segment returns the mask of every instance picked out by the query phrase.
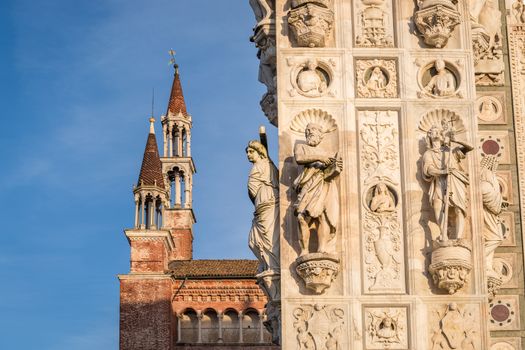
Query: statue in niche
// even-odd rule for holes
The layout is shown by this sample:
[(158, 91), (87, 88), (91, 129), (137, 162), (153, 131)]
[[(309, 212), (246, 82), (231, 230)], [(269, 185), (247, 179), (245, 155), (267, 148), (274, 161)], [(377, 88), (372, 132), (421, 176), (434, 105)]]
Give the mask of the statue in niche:
[(395, 205), (394, 198), (392, 194), (388, 188), (386, 184), (381, 182), (382, 183), (377, 184), (374, 190), (374, 193), (370, 205), (370, 210), (377, 213), (390, 212), (395, 211)]
[(467, 153), (473, 150), (471, 144), (455, 139), (455, 130), (450, 122), (444, 121), (441, 129), (434, 125), (427, 131), (426, 140), (427, 149), (423, 155), (422, 164), (423, 179), (431, 183), (429, 194), (431, 205), (434, 210), (436, 220), (441, 229), (440, 241), (444, 241), (448, 240), (449, 212), (450, 207), (454, 210), (455, 216), (455, 239), (462, 239), (465, 224), (467, 201), (467, 187), (469, 183), (468, 175), (462, 168), (461, 161), (465, 158)]
[(484, 225), (483, 236), (485, 240), (485, 259), (487, 275), (491, 277), (501, 278), (500, 273), (495, 271), (493, 264), (494, 253), (496, 249), (502, 242), (504, 238), (501, 222), (499, 216), (502, 210), (508, 208), (508, 202), (505, 201), (502, 195), (500, 185), (496, 175), (496, 171), (499, 163), (497, 156), (493, 155), (488, 155), (482, 158), (481, 164), (480, 189), (482, 195), (484, 214)]
[(522, 0), (515, 0), (513, 4), (511, 9), (514, 20), (516, 24), (521, 24), (525, 23), (525, 6)]
[(294, 205), (295, 213), (299, 223), (299, 241), (301, 249), (300, 256), (308, 254), (309, 250), (310, 233), (311, 227), (315, 225), (318, 243), (317, 252), (322, 253), (327, 253), (327, 244), (334, 238), (339, 218), (339, 194), (334, 180), (338, 177), (342, 170), (342, 159), (336, 154), (329, 154), (319, 146), (323, 137), (323, 129), (319, 124), (309, 123), (305, 129), (306, 144), (297, 144), (294, 150), (294, 156), (297, 164), (304, 166), (304, 170), (294, 182), (294, 187), (298, 193), (297, 200)]
[(298, 74), (297, 79), (297, 85), (302, 92), (306, 94), (318, 95), (324, 93), (327, 89), (327, 82), (321, 78), (320, 74), (316, 70), (317, 66), (317, 62), (314, 60), (309, 60), (307, 63), (305, 68)]
[(248, 144), (246, 151), (248, 159), (253, 165), (249, 176), (248, 185), (248, 190), (250, 199), (255, 206), (255, 210), (249, 237), (249, 247), (257, 258), (259, 262), (259, 273), (269, 270), (279, 272), (279, 254), (276, 250), (279, 246), (279, 234), (278, 221), (279, 213), (278, 204), (279, 200), (278, 171), (273, 162), (269, 159), (266, 147), (259, 141), (252, 140)]
[(378, 91), (386, 88), (387, 82), (387, 78), (381, 69), (382, 68), (375, 66), (377, 67), (374, 67), (369, 78), (366, 85), (368, 89), (374, 91)]
[(455, 79), (454, 75), (447, 70), (445, 62), (441, 59), (435, 60), (434, 66), (437, 72), (437, 74), (433, 76), (429, 82), (424, 88), (425, 91), (430, 94), (439, 97), (446, 97), (455, 95), (456, 87)]

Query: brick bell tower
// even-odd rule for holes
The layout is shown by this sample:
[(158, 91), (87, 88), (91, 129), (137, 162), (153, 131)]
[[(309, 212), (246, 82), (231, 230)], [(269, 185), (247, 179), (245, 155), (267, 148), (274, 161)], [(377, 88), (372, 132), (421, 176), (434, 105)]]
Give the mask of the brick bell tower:
[(166, 115), (161, 117), (163, 136), (163, 158), (159, 155), (154, 126), (155, 118), (150, 118), (150, 127), (138, 180), (133, 189), (135, 205), (135, 214), (134, 227), (124, 231), (130, 245), (130, 273), (119, 275), (120, 287), (120, 350), (169, 350), (173, 348), (173, 338), (176, 321), (172, 311), (173, 273), (167, 265), (173, 261), (192, 260), (193, 225), (195, 218), (192, 208), (192, 179), (195, 169), (191, 154), (191, 116), (187, 113), (178, 71), (178, 65), (174, 64), (175, 72)]
[(193, 175), (196, 171), (191, 152), (191, 138), (192, 118), (187, 112), (180, 79), (178, 65), (174, 64), (175, 72), (166, 115), (161, 117), (163, 133), (163, 141), (162, 174), (167, 185), (170, 202), (169, 208), (165, 210), (164, 227), (170, 230), (175, 246), (175, 248), (170, 256), (170, 260), (191, 260), (193, 251), (192, 245), (193, 239), (193, 225), (196, 221), (192, 207), (192, 193)]

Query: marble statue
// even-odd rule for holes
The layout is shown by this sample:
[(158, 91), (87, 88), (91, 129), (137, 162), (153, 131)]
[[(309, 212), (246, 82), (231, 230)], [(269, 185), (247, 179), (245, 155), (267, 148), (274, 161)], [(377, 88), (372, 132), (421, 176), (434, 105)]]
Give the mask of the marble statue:
[[(468, 174), (462, 169), (461, 162), (465, 157), (467, 153), (473, 150), (472, 146), (465, 142), (461, 141), (455, 139), (455, 133), (453, 128), (449, 126), (445, 126), (441, 129), (434, 125), (428, 130), (426, 138), (427, 148), (423, 156), (422, 165), (423, 178), (431, 184), (429, 192), (430, 201), (435, 213), (435, 218), (441, 229), (441, 233), (440, 240), (448, 240), (448, 209), (453, 207), (455, 214), (455, 239), (461, 239), (464, 231), (467, 202), (467, 186), (469, 182)], [(458, 144), (455, 147), (451, 144)]]
[(306, 65), (305, 69), (300, 72), (297, 77), (297, 85), (302, 92), (306, 94), (317, 94), (325, 92), (327, 88), (327, 84), (319, 75), (316, 71), (317, 66), (317, 62), (314, 60), (309, 60)]
[(246, 150), (248, 159), (253, 165), (249, 176), (248, 185), (249, 196), (255, 207), (254, 216), (249, 236), (249, 246), (259, 261), (259, 273), (269, 270), (275, 271), (279, 271), (279, 253), (275, 248), (279, 246), (279, 242), (278, 219), (279, 215), (278, 206), (279, 195), (278, 182), (278, 170), (268, 156), (266, 148), (261, 142), (253, 140), (248, 143)]
[(446, 66), (444, 61), (440, 59), (436, 60), (434, 65), (437, 72), (431, 79), (425, 87), (425, 91), (432, 95), (440, 97), (444, 97), (451, 96), (455, 94), (456, 86), (454, 75), (448, 71), (447, 72)]
[(387, 84), (387, 79), (380, 67), (374, 67), (372, 71), (369, 79), (366, 84), (368, 89), (375, 91), (381, 90), (385, 88)]
[(496, 175), (496, 171), (498, 166), (498, 158), (493, 155), (487, 155), (481, 160), (480, 189), (482, 195), (484, 214), (484, 225), (483, 236), (485, 240), (485, 260), (487, 275), (499, 277), (499, 273), (494, 270), (493, 263), (494, 253), (496, 249), (503, 241), (503, 232), (499, 216), (502, 210), (506, 208), (509, 204), (503, 198), (499, 182)]
[(339, 196), (336, 184), (333, 180), (338, 177), (342, 169), (342, 161), (337, 154), (329, 154), (319, 146), (323, 137), (323, 131), (320, 125), (310, 122), (306, 127), (305, 133), (307, 144), (297, 144), (294, 150), (294, 156), (297, 164), (304, 166), (304, 170), (294, 182), (294, 186), (298, 193), (297, 200), (295, 204), (295, 214), (298, 219), (300, 236), (299, 241), (301, 249), (301, 256), (309, 253), (310, 230), (312, 225), (316, 225), (318, 245), (317, 252), (327, 253), (327, 244), (335, 235), (339, 217)]
[(395, 205), (393, 196), (384, 183), (380, 183), (375, 187), (373, 196), (370, 205), (370, 210), (377, 213), (387, 212), (391, 212), (395, 210)]

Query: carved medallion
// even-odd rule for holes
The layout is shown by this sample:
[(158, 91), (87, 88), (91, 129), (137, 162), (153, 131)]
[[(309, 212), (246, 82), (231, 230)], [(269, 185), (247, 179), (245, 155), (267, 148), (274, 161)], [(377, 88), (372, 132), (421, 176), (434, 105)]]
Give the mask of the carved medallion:
[(397, 75), (396, 66), (396, 61), (392, 59), (376, 59), (372, 60), (356, 60), (357, 97), (368, 98), (394, 98), (398, 97)]
[(500, 99), (495, 96), (486, 95), (484, 96), (480, 96), (476, 101), (476, 113), (479, 121), (485, 124), (500, 124), (506, 122), (503, 117), (503, 107)]
[(367, 350), (394, 349), (408, 349), (408, 331), (407, 310), (405, 307), (397, 308), (390, 308), (368, 307), (365, 310), (365, 323), (366, 327), (365, 332), (365, 346)]
[(292, 97), (298, 94), (307, 97), (335, 96), (332, 86), (333, 74), (333, 67), (335, 67), (335, 61), (332, 59), (325, 60), (310, 58), (299, 58), (291, 57), (287, 59), (287, 64), (292, 67), (290, 74), (290, 81), (291, 87), (288, 91)]
[(463, 98), (460, 88), (461, 86), (460, 72), (459, 68), (453, 63), (440, 59), (423, 64), (419, 62), (416, 63), (421, 67), (418, 76), (418, 82), (421, 88), (421, 89), (418, 93), (418, 97), (422, 98), (426, 97), (438, 99), (455, 98)]

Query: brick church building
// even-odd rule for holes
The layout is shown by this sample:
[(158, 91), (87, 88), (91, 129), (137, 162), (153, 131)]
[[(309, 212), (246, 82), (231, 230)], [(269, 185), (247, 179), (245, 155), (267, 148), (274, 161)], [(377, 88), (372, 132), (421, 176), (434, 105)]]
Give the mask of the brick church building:
[(191, 138), (192, 118), (187, 112), (177, 64), (175, 72), (166, 115), (161, 117), (162, 129), (162, 157), (159, 153), (154, 126), (155, 118), (150, 118), (150, 127), (137, 184), (133, 189), (135, 205), (134, 227), (124, 231), (130, 245), (130, 272), (118, 276), (120, 283), (120, 350), (215, 349), (255, 349), (262, 350), (277, 349), (271, 342), (271, 336), (264, 324), (266, 316), (263, 310), (268, 299), (256, 283), (257, 260), (193, 260), (193, 225), (196, 221), (192, 205), (193, 175), (196, 171), (191, 152)]

